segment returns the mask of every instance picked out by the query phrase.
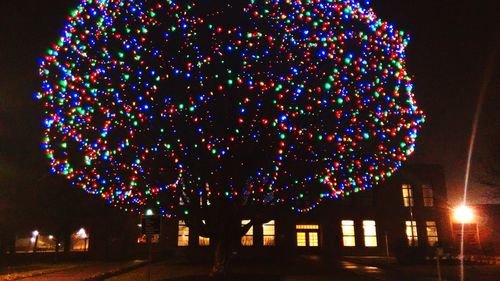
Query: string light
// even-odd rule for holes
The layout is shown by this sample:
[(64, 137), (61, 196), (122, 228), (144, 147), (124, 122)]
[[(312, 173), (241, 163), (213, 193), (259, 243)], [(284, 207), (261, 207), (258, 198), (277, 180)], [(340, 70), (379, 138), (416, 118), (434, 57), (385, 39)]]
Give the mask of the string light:
[(340, 198), (374, 186), (392, 175), (414, 150), (417, 134), (425, 116), (417, 106), (412, 93), (412, 83), (406, 68), (406, 48), (409, 36), (377, 17), (367, 1), (335, 0), (142, 1), (122, 0), (83, 0), (70, 16), (59, 39), (40, 61), (41, 89), (37, 96), (45, 108), (43, 147), (54, 173), (65, 176), (75, 185), (102, 197), (112, 204), (127, 211), (140, 212), (152, 206), (165, 216), (175, 215), (182, 194), (288, 205), (298, 212), (308, 211), (327, 199)]

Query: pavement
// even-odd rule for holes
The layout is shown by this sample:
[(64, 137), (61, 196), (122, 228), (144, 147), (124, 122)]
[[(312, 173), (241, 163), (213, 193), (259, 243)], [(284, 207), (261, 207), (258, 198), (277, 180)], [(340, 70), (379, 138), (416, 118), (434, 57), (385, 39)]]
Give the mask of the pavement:
[[(238, 261), (234, 264), (233, 271), (236, 276), (244, 276), (243, 280), (268, 281), (437, 281), (437, 266), (430, 261), (427, 265), (400, 265), (394, 262), (376, 260), (372, 259), (344, 259), (341, 263), (325, 261), (315, 256), (306, 256), (291, 260), (268, 262), (263, 261), (249, 262)], [(205, 276), (210, 270), (210, 263), (191, 263), (171, 260), (154, 263), (149, 268), (144, 261), (106, 262), (94, 262), (77, 265), (68, 265), (29, 276), (0, 275), (0, 280), (57, 281), (146, 281), (150, 269), (152, 281), (195, 280), (206, 280)], [(464, 266), (465, 281), (500, 281), (500, 265), (469, 265)], [(442, 281), (460, 281), (460, 270), (459, 265), (445, 264), (441, 266)]]
[(341, 268), (343, 269), (361, 276), (364, 276), (371, 279), (372, 280), (390, 280), (388, 271), (387, 270), (380, 267), (369, 265), (365, 265), (352, 262), (348, 261), (342, 261), (341, 264)]
[(109, 262), (91, 262), (76, 264), (69, 264), (58, 266), (48, 266), (34, 270), (14, 272), (8, 274), (0, 275), (0, 281), (14, 280), (33, 281), (92, 281), (101, 280), (107, 277), (126, 272), (144, 265), (146, 262), (139, 260), (135, 260), (133, 261)]
[[(407, 265), (400, 265), (394, 262), (380, 262), (380, 260), (360, 259), (348, 259), (341, 263), (343, 268), (356, 274), (370, 278), (371, 280), (382, 281), (438, 281), (438, 271), (436, 262), (432, 260), (425, 264)], [(500, 265), (466, 264), (464, 267), (464, 281), (496, 281), (500, 280)], [(457, 281), (461, 280), (459, 264), (452, 264), (446, 261), (440, 263), (441, 281)]]

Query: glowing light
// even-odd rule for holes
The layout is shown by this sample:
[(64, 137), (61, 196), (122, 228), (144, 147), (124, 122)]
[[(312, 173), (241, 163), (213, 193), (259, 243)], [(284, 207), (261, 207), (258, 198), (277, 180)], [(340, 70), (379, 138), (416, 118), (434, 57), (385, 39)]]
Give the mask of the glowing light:
[(464, 224), (468, 223), (472, 223), (474, 220), (474, 213), (473, 209), (467, 206), (463, 205), (460, 206), (454, 209), (453, 213), (453, 217), (456, 222)]
[(40, 62), (41, 87), (37, 96), (45, 108), (43, 146), (53, 172), (69, 179), (74, 185), (99, 196), (120, 209), (139, 213), (151, 206), (165, 217), (185, 212), (177, 208), (182, 194), (199, 194), (203, 197), (223, 196), (236, 200), (250, 197), (255, 202), (290, 203), (298, 213), (311, 210), (327, 199), (338, 199), (355, 192), (373, 187), (394, 173), (414, 150), (414, 145), (425, 116), (416, 104), (405, 59), (409, 36), (377, 17), (367, 1), (346, 0), (284, 1), (273, 0), (247, 1), (162, 1), (121, 0), (101, 1), (82, 0), (70, 16), (59, 39), (47, 52)]
[(82, 228), (77, 232), (77, 236), (81, 239), (85, 239), (89, 237), (88, 236), (85, 229), (83, 228)]

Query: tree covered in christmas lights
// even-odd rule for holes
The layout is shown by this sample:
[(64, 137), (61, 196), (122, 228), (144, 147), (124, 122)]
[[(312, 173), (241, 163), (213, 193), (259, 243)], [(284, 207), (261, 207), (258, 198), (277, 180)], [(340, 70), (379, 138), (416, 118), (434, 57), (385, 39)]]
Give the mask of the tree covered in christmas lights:
[(83, 0), (69, 17), (60, 37), (40, 61), (41, 89), (38, 96), (45, 110), (43, 146), (53, 173), (64, 175), (76, 186), (101, 197), (122, 210), (140, 213), (151, 207), (166, 217), (177, 216), (221, 243), (216, 248), (230, 249), (227, 228), (236, 241), (255, 221), (241, 228), (242, 209), (253, 206), (284, 206), (298, 212), (306, 212), (327, 200), (342, 198), (352, 193), (371, 188), (392, 175), (413, 151), (417, 133), (425, 117), (413, 98), (411, 79), (406, 69), (405, 52), (409, 36), (377, 17), (366, 0), (223, 0), (209, 1)]

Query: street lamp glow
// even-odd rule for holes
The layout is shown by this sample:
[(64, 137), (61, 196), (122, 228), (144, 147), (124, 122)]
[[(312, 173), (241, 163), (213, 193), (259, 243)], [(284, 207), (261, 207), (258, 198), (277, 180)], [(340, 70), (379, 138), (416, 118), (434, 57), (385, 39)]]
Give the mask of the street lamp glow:
[(39, 235), (39, 231), (35, 230), (32, 232), (32, 236), (35, 237)]
[(81, 228), (77, 233), (77, 234), (80, 239), (84, 239), (88, 238), (88, 236), (85, 229), (83, 228)]
[(472, 208), (471, 208), (467, 206), (463, 205), (454, 209), (454, 220), (457, 222), (464, 224), (473, 222), (474, 216)]

